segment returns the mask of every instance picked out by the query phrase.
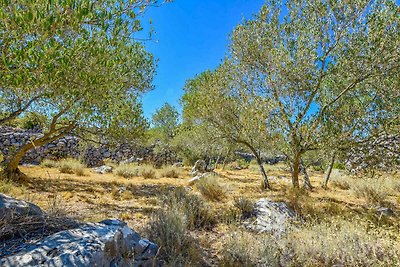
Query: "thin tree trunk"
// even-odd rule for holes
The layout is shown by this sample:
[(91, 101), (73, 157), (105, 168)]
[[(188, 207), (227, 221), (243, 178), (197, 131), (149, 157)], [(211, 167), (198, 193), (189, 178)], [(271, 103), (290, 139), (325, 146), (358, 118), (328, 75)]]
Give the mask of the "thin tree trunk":
[(218, 156), (215, 163), (214, 170), (216, 170), (218, 166), (218, 164), (220, 160), (221, 155), (222, 151)]
[(231, 152), (231, 148), (229, 148), (227, 153), (223, 161), (223, 165), (222, 169), (225, 170), (226, 164), (227, 159)]
[(300, 165), (301, 155), (297, 153), (293, 159), (292, 168), (292, 184), (294, 188), (299, 188), (299, 181)]
[(324, 181), (322, 186), (323, 188), (327, 188), (329, 179), (330, 179), (330, 177), (334, 164), (336, 155), (334, 153), (333, 156), (332, 156), (327, 170), (325, 176)]
[(301, 172), (303, 173), (304, 177), (304, 182), (303, 187), (307, 190), (312, 190), (312, 188), (313, 188), (311, 184), (310, 179), (305, 166), (303, 160), (301, 160), (301, 164), (300, 169), (301, 167)]
[(271, 189), (266, 172), (265, 171), (264, 167), (260, 158), (258, 156), (257, 158), (257, 162), (259, 166), (261, 174), (262, 174), (262, 188), (265, 189)]
[(208, 163), (206, 167), (206, 171), (212, 171), (211, 166), (212, 161), (212, 157), (210, 157)]
[(265, 171), (264, 167), (262, 163), (262, 161), (259, 155), (255, 149), (251, 146), (247, 144), (245, 144), (249, 147), (253, 154), (256, 158), (257, 162), (259, 166), (260, 171), (262, 175), (262, 188), (265, 189), (271, 189), (266, 172)]

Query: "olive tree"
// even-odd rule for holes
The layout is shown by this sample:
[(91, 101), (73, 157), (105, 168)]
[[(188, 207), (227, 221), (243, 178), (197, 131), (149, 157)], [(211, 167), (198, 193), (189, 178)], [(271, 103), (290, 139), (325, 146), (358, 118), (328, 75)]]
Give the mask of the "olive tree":
[(5, 170), (9, 178), (16, 178), (20, 175), (18, 164), (27, 151), (57, 139), (73, 131), (95, 130), (115, 136), (134, 136), (142, 132), (146, 125), (138, 99), (141, 94), (152, 88), (152, 80), (154, 73), (154, 60), (141, 43), (134, 39), (134, 33), (141, 30), (140, 22), (137, 17), (148, 6), (157, 1), (74, 1), (27, 1), (3, 1), (1, 15), (5, 28), (1, 28), (1, 46), (4, 63), (1, 67), (0, 94), (2, 101), (9, 99), (17, 100), (18, 103), (11, 102), (8, 117), (3, 118), (3, 122), (29, 109), (46, 114), (49, 118), (48, 129), (37, 138), (24, 145), (8, 158)]
[(263, 98), (253, 93), (254, 85), (247, 77), (241, 75), (237, 68), (228, 61), (226, 61), (213, 72), (207, 71), (186, 82), (185, 93), (182, 99), (184, 115), (185, 119), (190, 119), (193, 123), (204, 124), (207, 128), (208, 134), (226, 142), (245, 146), (255, 157), (259, 166), (263, 178), (262, 183), (264, 188), (269, 189), (270, 185), (261, 160), (260, 152), (266, 145), (271, 138), (267, 125), (267, 117), (269, 108)]
[[(352, 118), (352, 112), (371, 121), (376, 121), (378, 112), (370, 114), (368, 107), (375, 106), (385, 95), (380, 93), (392, 85), (386, 78), (398, 75), (400, 58), (400, 23), (399, 8), (394, 1), (364, 1), (360, 0), (348, 2), (336, 1), (319, 1), (288, 1), (283, 4), (279, 1), (268, 1), (253, 19), (245, 21), (234, 30), (229, 54), (232, 61), (245, 73), (249, 73), (259, 82), (258, 95), (266, 97), (276, 115), (269, 121), (275, 129), (279, 129), (284, 146), (282, 150), (287, 154), (291, 165), (293, 187), (299, 187), (299, 177), (302, 155), (309, 150), (319, 149), (330, 132), (325, 130), (336, 124), (342, 126), (342, 117), (334, 115), (343, 113), (348, 121)], [(340, 130), (340, 140), (346, 136), (353, 137), (361, 132), (362, 127), (360, 123), (352, 125), (347, 123)], [(362, 98), (362, 104), (353, 106), (347, 104), (352, 98), (355, 102)]]
[(156, 131), (160, 132), (161, 135), (164, 140), (168, 140), (172, 139), (175, 135), (176, 134), (176, 130), (179, 124), (179, 114), (176, 108), (169, 104), (170, 103), (166, 103), (152, 115), (152, 123)]

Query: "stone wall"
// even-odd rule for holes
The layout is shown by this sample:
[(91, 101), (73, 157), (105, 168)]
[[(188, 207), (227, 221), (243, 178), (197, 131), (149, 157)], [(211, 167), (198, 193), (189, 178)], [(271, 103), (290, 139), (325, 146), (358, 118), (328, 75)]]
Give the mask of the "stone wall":
[[(66, 136), (43, 146), (35, 148), (27, 153), (22, 162), (26, 164), (38, 164), (44, 159), (57, 159), (70, 157), (82, 159), (88, 167), (92, 167), (102, 165), (104, 159), (110, 159), (116, 162), (127, 161), (125, 162), (145, 161), (159, 164), (174, 163), (177, 158), (171, 153), (167, 151), (158, 154), (154, 153), (154, 146), (144, 147), (139, 146), (135, 147), (131, 145), (125, 144), (113, 147), (103, 145), (99, 146), (90, 145), (80, 142), (79, 138), (72, 136)], [(42, 134), (37, 131), (22, 130), (9, 127), (0, 127), (0, 151), (6, 158), (14, 153), (22, 146), (31, 140), (39, 138)]]

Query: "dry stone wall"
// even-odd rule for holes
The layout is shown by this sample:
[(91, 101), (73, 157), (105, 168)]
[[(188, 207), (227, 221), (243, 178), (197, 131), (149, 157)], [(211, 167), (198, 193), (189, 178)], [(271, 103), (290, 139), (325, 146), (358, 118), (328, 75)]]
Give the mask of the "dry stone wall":
[[(177, 160), (173, 154), (167, 151), (160, 153), (154, 153), (154, 146), (146, 147), (136, 147), (126, 144), (112, 147), (104, 145), (100, 146), (84, 145), (77, 137), (71, 136), (67, 136), (29, 151), (23, 159), (22, 163), (27, 164), (38, 164), (44, 159), (57, 159), (69, 157), (80, 158), (85, 162), (88, 167), (99, 166), (103, 164), (103, 160), (108, 159), (118, 162), (128, 162), (145, 161), (160, 164), (173, 163)], [(0, 152), (6, 158), (16, 152), (18, 149), (31, 140), (39, 138), (42, 134), (38, 131), (26, 130), (7, 127), (0, 127)]]

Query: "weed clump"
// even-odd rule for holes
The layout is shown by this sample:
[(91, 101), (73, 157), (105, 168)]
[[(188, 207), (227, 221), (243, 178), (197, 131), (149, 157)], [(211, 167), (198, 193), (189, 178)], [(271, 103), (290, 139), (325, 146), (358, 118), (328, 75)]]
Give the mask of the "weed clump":
[(85, 166), (79, 160), (75, 159), (64, 159), (59, 162), (57, 167), (61, 173), (71, 174), (75, 174), (74, 173), (79, 176), (84, 176), (85, 174), (84, 170)]
[(218, 178), (216, 175), (210, 175), (212, 176), (208, 176), (201, 179), (196, 183), (196, 187), (205, 198), (212, 201), (220, 201), (226, 198), (226, 191), (224, 187), (219, 183)]
[(119, 176), (126, 178), (138, 177), (139, 176), (139, 172), (138, 165), (134, 164), (120, 164), (114, 169), (114, 173)]
[(244, 197), (234, 198), (234, 206), (241, 211), (242, 217), (243, 218), (245, 219), (251, 217), (254, 213), (254, 202)]
[(171, 178), (179, 178), (181, 175), (180, 171), (177, 167), (169, 166), (170, 167), (165, 167), (162, 172), (162, 177)]
[(209, 208), (205, 204), (202, 199), (189, 193), (183, 188), (177, 188), (165, 194), (161, 209), (154, 213), (146, 229), (149, 238), (160, 246), (160, 255), (166, 266), (204, 266), (201, 253), (201, 249), (194, 238), (190, 235), (189, 231), (199, 229), (210, 229), (216, 223), (215, 216), (211, 213)]

